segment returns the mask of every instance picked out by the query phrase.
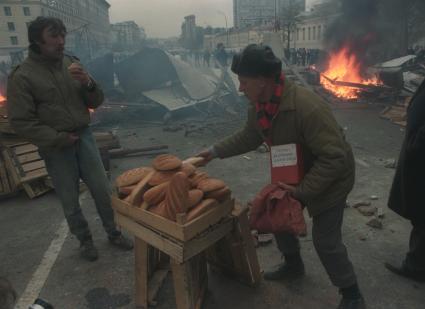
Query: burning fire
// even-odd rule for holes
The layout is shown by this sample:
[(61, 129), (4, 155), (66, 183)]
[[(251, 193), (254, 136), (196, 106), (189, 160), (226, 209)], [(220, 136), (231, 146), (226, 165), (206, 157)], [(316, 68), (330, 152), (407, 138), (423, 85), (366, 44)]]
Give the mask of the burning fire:
[(6, 101), (6, 97), (2, 96), (0, 92), (0, 106), (4, 105)]
[(328, 69), (321, 74), (320, 81), (323, 87), (334, 94), (336, 97), (347, 99), (357, 99), (361, 90), (354, 87), (335, 84), (332, 82), (344, 82), (367, 85), (377, 85), (381, 84), (379, 80), (376, 76), (369, 79), (361, 77), (361, 64), (354, 53), (350, 53), (350, 50), (347, 46), (336, 52), (331, 54)]

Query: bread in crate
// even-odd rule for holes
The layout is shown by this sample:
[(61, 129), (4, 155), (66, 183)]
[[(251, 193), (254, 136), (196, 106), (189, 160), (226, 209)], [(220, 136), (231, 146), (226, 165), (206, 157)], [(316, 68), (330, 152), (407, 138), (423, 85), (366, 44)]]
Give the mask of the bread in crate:
[(120, 198), (133, 206), (145, 209), (155, 214), (175, 222), (177, 215), (186, 214), (186, 221), (192, 220), (207, 212), (215, 207), (219, 207), (219, 203), (231, 198), (231, 191), (222, 180), (218, 179), (210, 178), (207, 173), (198, 169), (195, 165), (201, 162), (203, 158), (191, 158), (182, 162), (178, 157), (169, 154), (157, 156), (152, 163), (152, 167), (142, 167), (127, 171), (118, 177), (116, 181), (117, 189)]

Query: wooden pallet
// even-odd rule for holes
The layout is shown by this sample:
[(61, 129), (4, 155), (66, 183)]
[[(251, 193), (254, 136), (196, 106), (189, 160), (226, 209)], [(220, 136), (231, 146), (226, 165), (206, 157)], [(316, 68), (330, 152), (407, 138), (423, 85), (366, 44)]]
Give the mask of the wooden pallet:
[(51, 190), (52, 188), (46, 181), (48, 174), (44, 162), (39, 155), (38, 148), (34, 145), (29, 143), (23, 142), (4, 147), (2, 154), (8, 171), (11, 175), (15, 184), (22, 187), (30, 198), (33, 198), (41, 195)]

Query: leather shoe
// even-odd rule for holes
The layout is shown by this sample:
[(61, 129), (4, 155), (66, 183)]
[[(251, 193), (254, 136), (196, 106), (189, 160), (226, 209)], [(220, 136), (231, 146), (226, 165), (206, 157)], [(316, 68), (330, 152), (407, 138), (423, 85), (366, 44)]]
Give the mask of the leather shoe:
[(128, 239), (121, 234), (117, 236), (108, 236), (109, 242), (113, 245), (125, 251), (128, 251), (133, 249), (133, 245), (132, 241)]
[(291, 265), (286, 262), (283, 263), (278, 266), (277, 270), (265, 272), (263, 276), (265, 280), (272, 280), (293, 279), (300, 277), (302, 277), (305, 273), (304, 265), (302, 261), (300, 263), (296, 264), (291, 264)]
[(91, 261), (96, 261), (98, 258), (98, 252), (91, 239), (89, 240), (87, 240), (80, 242), (80, 255), (83, 259), (93, 262)]
[(387, 269), (396, 274), (419, 282), (425, 282), (425, 271), (415, 271), (408, 268), (404, 263), (400, 266), (396, 266), (389, 263), (385, 263), (384, 265)]

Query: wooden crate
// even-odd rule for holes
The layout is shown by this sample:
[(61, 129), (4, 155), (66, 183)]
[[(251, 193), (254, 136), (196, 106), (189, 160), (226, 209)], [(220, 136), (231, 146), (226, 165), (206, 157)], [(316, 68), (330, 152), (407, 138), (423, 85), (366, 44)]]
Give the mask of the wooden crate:
[(121, 214), (122, 213), (115, 211), (115, 223), (125, 229), (131, 234), (163, 252), (178, 263), (182, 263), (206, 249), (229, 233), (233, 228), (233, 220), (229, 217), (223, 218), (223, 220), (213, 225), (206, 225), (202, 231), (197, 234), (197, 236), (185, 241), (179, 240), (166, 233), (162, 232), (147, 225), (136, 221), (132, 218)]
[(39, 155), (37, 146), (29, 143), (23, 142), (22, 143), (12, 144), (3, 148), (3, 156), (8, 173), (12, 176), (14, 183), (18, 186), (22, 186), (30, 198), (33, 198), (41, 195), (51, 190), (52, 188), (46, 181), (48, 174), (44, 162)]
[(112, 197), (112, 206), (116, 212), (134, 221), (161, 233), (166, 234), (175, 239), (182, 241), (187, 241), (193, 238), (197, 235), (218, 222), (223, 218), (230, 214), (234, 206), (234, 200), (230, 199), (220, 204), (216, 207), (205, 213), (199, 217), (185, 224), (180, 224), (167, 219), (152, 213), (152, 212), (133, 206), (124, 201), (119, 199), (116, 197)]
[(261, 280), (261, 272), (256, 251), (249, 226), (248, 215), (248, 207), (240, 204), (236, 202), (232, 215), (235, 221), (235, 225), (233, 231), (214, 245), (214, 246), (208, 249), (207, 254), (208, 262), (215, 267), (224, 273), (229, 275), (250, 286), (257, 286)]
[(2, 155), (0, 154), (0, 198), (4, 198), (12, 195), (18, 192), (19, 191), (12, 177), (9, 173), (6, 167), (6, 165)]

